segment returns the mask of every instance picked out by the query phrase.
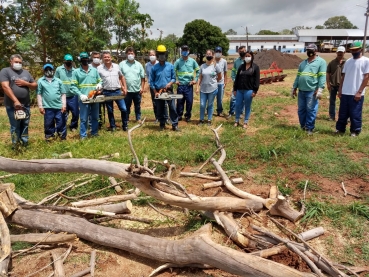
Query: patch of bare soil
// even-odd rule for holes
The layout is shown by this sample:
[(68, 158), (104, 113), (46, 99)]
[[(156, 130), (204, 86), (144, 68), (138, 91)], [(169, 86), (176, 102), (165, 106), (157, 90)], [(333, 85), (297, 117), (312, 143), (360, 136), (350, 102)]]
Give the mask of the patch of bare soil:
[(288, 125), (295, 125), (295, 126), (299, 124), (299, 121), (297, 111), (297, 105), (286, 105), (276, 116), (287, 119)]
[(289, 251), (291, 250), (284, 250), (281, 254), (274, 255), (270, 259), (278, 263), (280, 263), (289, 266), (298, 270), (302, 272), (311, 272), (310, 268), (309, 267), (306, 263), (306, 262), (302, 260), (300, 256), (299, 257), (296, 253)]
[(297, 56), (293, 54), (282, 53), (282, 52), (273, 49), (271, 50), (259, 52), (254, 56), (254, 61), (260, 68), (261, 69), (269, 69), (270, 65), (274, 62), (276, 62), (279, 68), (284, 69), (297, 69), (299, 65), (302, 61), (302, 59)]

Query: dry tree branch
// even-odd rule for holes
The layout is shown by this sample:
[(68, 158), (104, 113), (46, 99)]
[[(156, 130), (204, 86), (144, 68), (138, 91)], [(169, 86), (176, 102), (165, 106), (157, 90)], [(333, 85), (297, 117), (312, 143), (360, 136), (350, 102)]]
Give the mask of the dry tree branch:
[(144, 123), (146, 119), (146, 116), (141, 122), (141, 123), (133, 127), (128, 130), (128, 139), (131, 151), (136, 161), (137, 166), (140, 166), (140, 162), (136, 153), (134, 149), (132, 141), (131, 134), (134, 130), (142, 126)]
[(221, 156), (218, 161), (219, 164), (222, 165), (226, 157), (226, 152), (223, 146), (221, 145), (220, 140), (218, 133), (218, 130), (221, 128), (222, 124), (220, 125), (215, 129), (211, 129), (214, 133), (215, 134), (217, 147), (220, 148), (221, 152)]
[(166, 269), (177, 267), (188, 267), (199, 268), (208, 269), (215, 268), (209, 265), (203, 264), (187, 264), (183, 265), (170, 263), (163, 264), (165, 265), (160, 266), (153, 271), (151, 273), (149, 276), (150, 277), (154, 276), (160, 272)]
[(176, 221), (176, 218), (172, 216), (162, 212), (151, 203), (148, 202), (148, 205), (157, 212), (162, 215), (168, 218), (172, 218), (171, 219)]

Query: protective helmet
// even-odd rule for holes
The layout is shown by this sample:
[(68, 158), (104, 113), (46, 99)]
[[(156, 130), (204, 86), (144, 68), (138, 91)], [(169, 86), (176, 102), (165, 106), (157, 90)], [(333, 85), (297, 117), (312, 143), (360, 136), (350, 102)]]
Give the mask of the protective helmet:
[(165, 46), (163, 45), (158, 45), (157, 48), (156, 52), (157, 51), (158, 52), (162, 52), (166, 53), (166, 51), (167, 51)]

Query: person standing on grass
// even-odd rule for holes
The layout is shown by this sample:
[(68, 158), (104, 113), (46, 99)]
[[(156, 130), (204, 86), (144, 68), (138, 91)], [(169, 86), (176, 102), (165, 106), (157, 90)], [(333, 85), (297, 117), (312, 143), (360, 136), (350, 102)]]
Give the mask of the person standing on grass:
[(317, 47), (315, 44), (309, 44), (306, 48), (308, 58), (300, 63), (298, 70), (298, 72), (291, 91), (293, 97), (297, 95), (297, 89), (299, 89), (298, 98), (298, 115), (301, 128), (306, 131), (308, 135), (312, 135), (315, 128), (315, 124), (319, 103), (319, 99), (321, 98), (326, 79), (326, 70), (327, 66), (325, 60), (316, 55)]
[(337, 48), (336, 55), (337, 55), (335, 59), (330, 62), (327, 67), (326, 76), (326, 81), (327, 87), (330, 93), (329, 104), (329, 120), (334, 121), (335, 121), (336, 111), (336, 99), (341, 80), (341, 74), (345, 61), (344, 57), (345, 51), (345, 47), (341, 46)]
[(91, 120), (91, 136), (98, 136), (99, 122), (99, 103), (86, 104), (82, 102), (88, 100), (88, 93), (92, 90), (101, 90), (102, 86), (101, 79), (97, 70), (93, 67), (88, 65), (89, 59), (88, 52), (81, 52), (80, 55), (81, 66), (73, 72), (72, 79), (72, 84), (71, 89), (74, 94), (79, 96), (80, 100), (79, 102), (80, 114), (80, 138), (83, 139), (87, 138), (88, 121), (89, 113)]
[(66, 109), (66, 91), (62, 81), (54, 76), (54, 67), (50, 64), (45, 64), (43, 67), (44, 72), (44, 76), (38, 80), (37, 93), (37, 100), (40, 113), (44, 115), (44, 129), (45, 139), (47, 142), (53, 140), (56, 132), (58, 137), (62, 140), (66, 139), (67, 132), (66, 125), (66, 119), (63, 113), (65, 113)]
[[(159, 97), (160, 94), (164, 91), (168, 93), (174, 92), (172, 86), (176, 79), (175, 78), (174, 66), (170, 63), (166, 61), (168, 56), (168, 53), (164, 45), (158, 45), (156, 53), (159, 63), (155, 64), (152, 69), (150, 75), (150, 88), (154, 90), (155, 97)], [(178, 116), (176, 110), (175, 103), (175, 99), (167, 100), (155, 99), (156, 103), (157, 110), (157, 114), (160, 125), (160, 129), (161, 131), (165, 130), (166, 119), (165, 118), (165, 105), (167, 104), (169, 108), (169, 115), (171, 120), (172, 126), (172, 130), (177, 132), (181, 130), (178, 127)]]
[(345, 132), (348, 119), (350, 118), (350, 128), (351, 136), (355, 137), (359, 135), (362, 129), (362, 110), (366, 86), (369, 80), (369, 58), (362, 56), (362, 42), (354, 42), (350, 48), (352, 57), (346, 61), (342, 71), (342, 78), (338, 92), (338, 96), (340, 99), (340, 103), (338, 117), (336, 124), (336, 133), (340, 134)]
[[(97, 69), (102, 80), (103, 86), (103, 94), (106, 96), (113, 96), (126, 95), (126, 82), (124, 77), (120, 70), (119, 65), (115, 63), (112, 63), (111, 55), (109, 51), (105, 51), (102, 53), (103, 63)], [(113, 132), (116, 131), (116, 125), (114, 115), (114, 101), (121, 112), (122, 128), (123, 132), (128, 130), (127, 115), (127, 111), (124, 99), (117, 99), (119, 100), (109, 101), (105, 102), (107, 108), (109, 123), (110, 125), (109, 130)]]
[(235, 122), (234, 126), (238, 128), (241, 113), (245, 108), (245, 115), (244, 119), (243, 128), (246, 129), (251, 112), (251, 106), (253, 98), (255, 97), (258, 91), (260, 83), (260, 70), (258, 65), (254, 63), (254, 55), (252, 51), (247, 51), (244, 59), (244, 63), (239, 67), (235, 79), (233, 89), (233, 93), (236, 99), (236, 111)]
[(177, 88), (177, 94), (183, 94), (183, 99), (177, 99), (177, 108), (178, 120), (181, 122), (184, 110), (184, 105), (186, 105), (186, 111), (184, 115), (186, 123), (191, 120), (193, 103), (193, 85), (197, 83), (199, 75), (199, 67), (197, 63), (193, 58), (189, 57), (190, 51), (189, 47), (186, 45), (181, 46), (181, 57), (174, 63), (174, 67), (177, 81), (176, 80)]
[[(4, 103), (9, 120), (12, 145), (13, 150), (19, 145), (27, 147), (29, 138), (28, 134), (28, 130), (30, 119), (30, 89), (34, 91), (37, 87), (37, 84), (29, 72), (22, 68), (23, 60), (19, 54), (15, 54), (10, 56), (10, 67), (3, 68), (0, 72), (0, 80), (4, 93)], [(17, 113), (18, 111), (27, 114), (23, 119), (16, 119), (15, 112)]]
[(72, 64), (73, 62), (73, 56), (67, 53), (64, 57), (64, 64), (60, 66), (55, 70), (55, 74), (54, 76), (62, 81), (64, 88), (66, 92), (66, 110), (63, 114), (67, 125), (69, 113), (70, 111), (72, 115), (71, 121), (69, 127), (70, 131), (72, 132), (76, 131), (78, 127), (79, 111), (78, 100), (78, 96), (74, 95), (70, 89), (71, 85), (73, 72), (75, 69)]
[(214, 99), (218, 92), (218, 82), (222, 79), (221, 70), (216, 63), (214, 57), (214, 51), (210, 49), (206, 51), (206, 63), (202, 64), (200, 68), (199, 83), (197, 87), (196, 93), (200, 93), (200, 118), (199, 125), (203, 125), (204, 123), (205, 109), (207, 104), (207, 115), (208, 119), (207, 123), (210, 127), (212, 121), (214, 101)]
[(227, 61), (221, 57), (222, 55), (222, 48), (218, 45), (215, 49), (215, 60), (217, 64), (221, 70), (222, 78), (218, 83), (218, 92), (216, 96), (217, 104), (217, 116), (225, 116), (223, 112), (223, 106), (222, 104), (224, 92), (227, 82)]
[[(92, 61), (90, 64), (90, 66), (96, 69), (101, 65), (101, 57), (100, 52), (96, 51), (92, 51), (90, 55), (90, 60)], [(98, 102), (99, 110), (99, 129), (101, 129), (103, 124), (104, 121), (105, 123), (105, 104), (104, 102), (100, 102), (99, 104)], [(91, 124), (89, 124), (90, 129), (91, 128)]]
[(135, 60), (135, 53), (133, 47), (128, 47), (126, 50), (127, 60), (121, 62), (119, 65), (121, 71), (126, 80), (127, 86), (127, 92), (126, 96), (124, 100), (126, 105), (127, 111), (127, 115), (126, 120), (128, 123), (130, 112), (132, 100), (134, 104), (136, 121), (141, 121), (141, 105), (142, 95), (144, 90), (145, 84), (145, 75), (143, 67), (140, 62)]
[[(246, 47), (244, 46), (240, 46), (238, 50), (239, 56), (234, 62), (234, 64), (231, 73), (231, 78), (234, 83), (236, 77), (237, 71), (240, 65), (243, 64), (245, 55), (246, 55)], [(235, 100), (236, 100), (234, 95), (232, 92), (230, 100), (230, 108), (228, 116), (227, 115), (226, 119), (230, 119), (235, 113)]]

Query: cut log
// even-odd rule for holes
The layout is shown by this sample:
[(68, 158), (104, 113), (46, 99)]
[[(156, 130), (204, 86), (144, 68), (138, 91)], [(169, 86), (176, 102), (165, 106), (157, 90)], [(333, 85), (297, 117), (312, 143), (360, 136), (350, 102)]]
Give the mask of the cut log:
[(0, 239), (1, 243), (0, 252), (0, 275), (3, 276), (8, 276), (8, 268), (10, 260), (11, 246), (10, 235), (8, 227), (1, 212), (0, 213)]
[(109, 177), (108, 179), (111, 185), (114, 185), (114, 188), (117, 193), (121, 192), (122, 190), (122, 189), (118, 184), (114, 177)]
[[(151, 176), (145, 173), (140, 176), (134, 175), (134, 176), (127, 172), (130, 165), (107, 161), (84, 159), (73, 159), (65, 160), (61, 159), (25, 160), (16, 160), (0, 157), (0, 170), (19, 173), (34, 173), (73, 172), (99, 174), (124, 179), (146, 194), (168, 204), (196, 210), (239, 212), (243, 213), (251, 210), (255, 211), (259, 211), (264, 207), (258, 198), (263, 199), (254, 195), (255, 199), (240, 199), (232, 197), (199, 197), (192, 195), (191, 199), (174, 196), (163, 192), (156, 189), (151, 186), (151, 179), (139, 178), (145, 176)], [(90, 200), (95, 202), (88, 202), (85, 206), (103, 204), (107, 202), (113, 202), (108, 199), (101, 202), (94, 200)], [(114, 201), (130, 200), (136, 198), (136, 194), (127, 196), (125, 194), (122, 199), (117, 199)], [(111, 197), (121, 197), (121, 195)]]
[(63, 262), (61, 257), (62, 253), (58, 253), (60, 252), (56, 250), (52, 250), (51, 253), (53, 259), (54, 271), (54, 277), (65, 277), (65, 273), (63, 265)]
[(16, 201), (13, 195), (14, 188), (15, 188), (14, 184), (10, 183), (6, 184), (0, 184), (0, 213), (2, 213), (5, 218), (9, 216), (18, 206)]
[(89, 200), (84, 200), (76, 202), (71, 202), (72, 206), (80, 208), (84, 207), (93, 206), (94, 206), (106, 203), (122, 201), (126, 201), (131, 200), (137, 198), (137, 195), (134, 193), (126, 195), (117, 195), (101, 198)]
[(11, 235), (10, 238), (12, 243), (17, 242), (25, 242), (33, 244), (36, 244), (42, 242), (42, 244), (53, 244), (70, 242), (76, 240), (77, 240), (77, 236), (74, 234), (68, 234), (62, 233), (58, 234), (42, 233), (35, 233), (31, 234)]
[(270, 187), (269, 198), (273, 199), (277, 198), (278, 194), (278, 187), (275, 185), (273, 185)]
[(94, 206), (90, 206), (87, 208), (94, 210), (102, 211), (107, 212), (111, 212), (117, 214), (130, 214), (132, 210), (132, 202), (129, 200), (126, 201), (114, 204), (106, 205)]
[[(206, 183), (202, 185), (204, 191), (206, 189), (218, 187), (224, 185), (224, 182), (222, 181), (216, 181), (214, 182)], [(243, 179), (241, 178), (234, 178), (230, 181), (234, 184), (238, 184), (243, 183)]]
[(72, 152), (68, 152), (58, 155), (58, 158), (63, 159), (68, 158), (72, 158), (73, 157)]
[(211, 176), (198, 173), (186, 172), (182, 172), (181, 171), (180, 176), (185, 177), (195, 177), (205, 179), (217, 181), (220, 181), (221, 179), (220, 177), (216, 176)]
[(98, 244), (131, 252), (135, 254), (159, 261), (180, 264), (189, 264), (193, 263), (200, 264), (204, 263), (231, 273), (243, 276), (278, 277), (311, 277), (315, 274), (304, 273), (280, 264), (241, 252), (215, 243), (210, 239), (211, 228), (210, 224), (204, 226), (196, 232), (190, 237), (179, 240), (168, 240), (140, 234), (124, 230), (95, 225), (83, 219), (66, 215), (53, 214), (45, 213), (41, 211), (17, 210), (8, 219), (13, 223), (18, 224), (28, 228), (44, 230), (53, 230), (59, 232), (75, 233), (78, 237)]
[(294, 222), (298, 221), (305, 214), (292, 208), (287, 201), (285, 197), (281, 196), (278, 196), (277, 201), (271, 208), (269, 211), (271, 215), (281, 216), (282, 217), (286, 218), (291, 221)]
[(307, 241), (317, 237), (323, 235), (325, 231), (323, 227), (316, 227), (318, 228), (311, 229), (302, 233), (298, 234), (298, 237), (303, 240)]
[(95, 270), (96, 254), (96, 250), (93, 250), (91, 254), (90, 263), (90, 273), (91, 277), (94, 277)]

